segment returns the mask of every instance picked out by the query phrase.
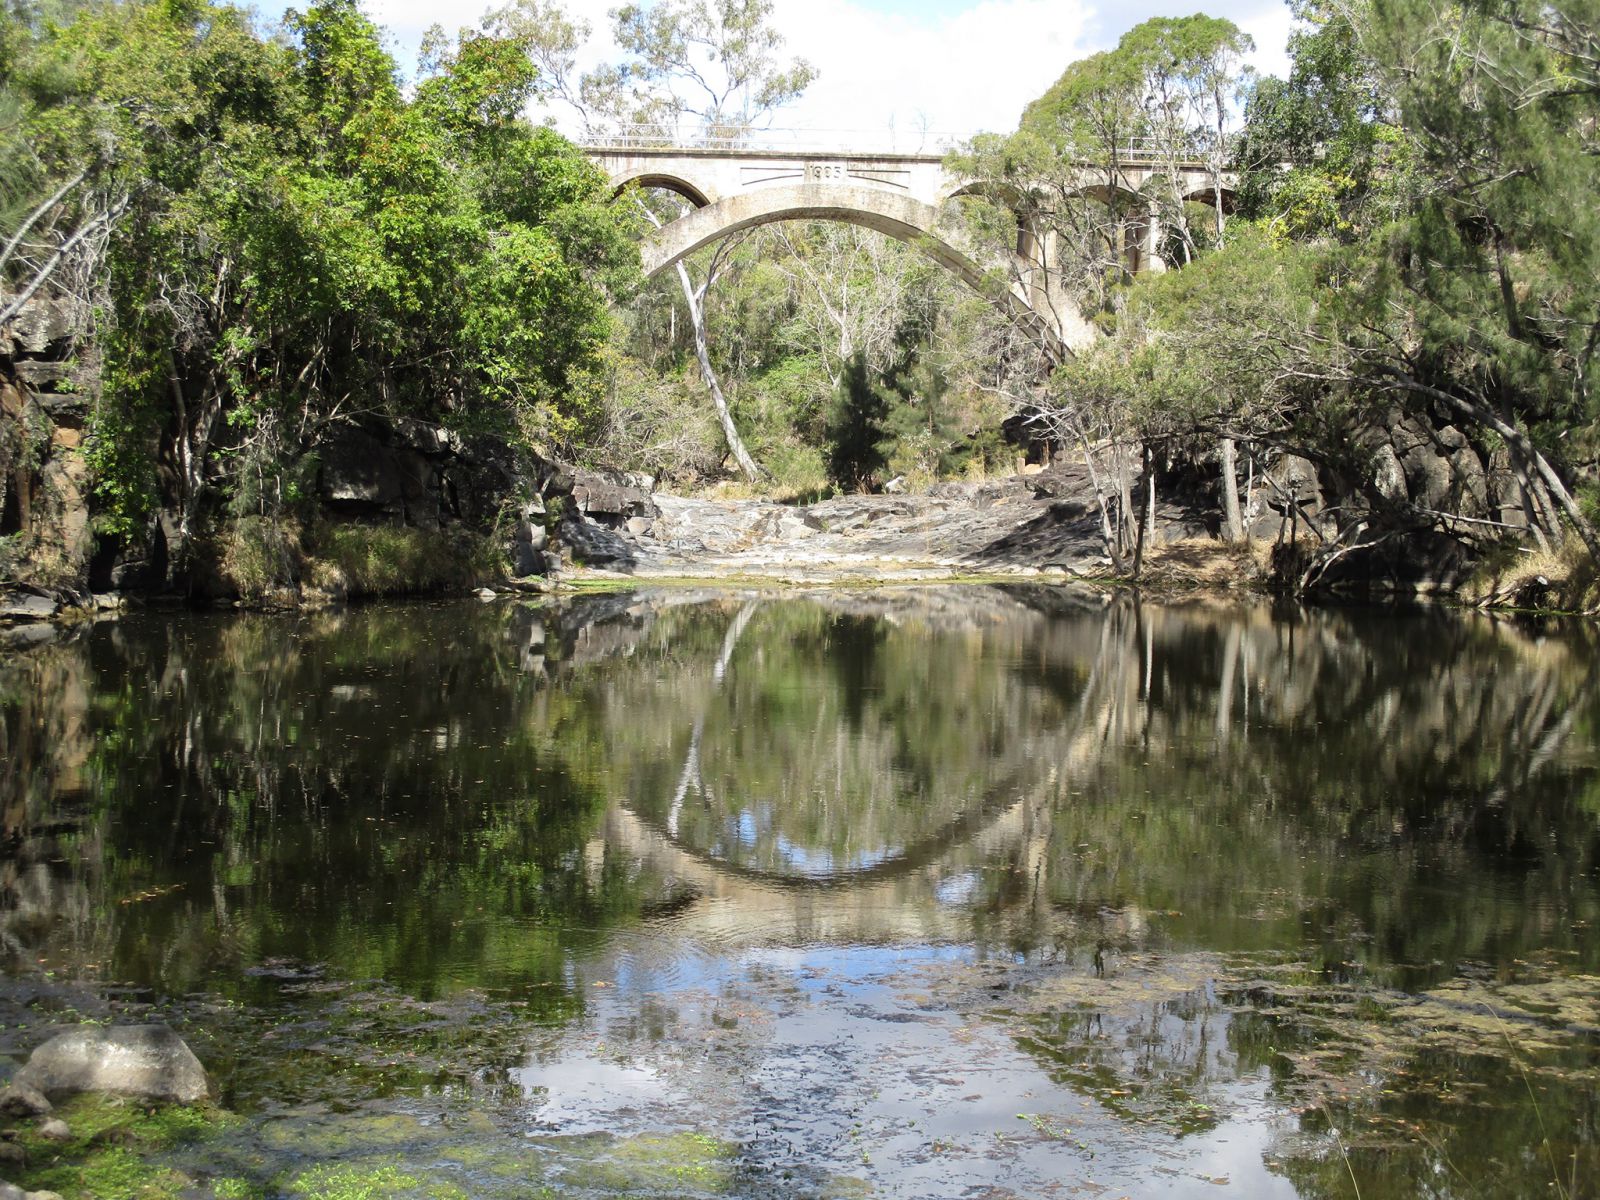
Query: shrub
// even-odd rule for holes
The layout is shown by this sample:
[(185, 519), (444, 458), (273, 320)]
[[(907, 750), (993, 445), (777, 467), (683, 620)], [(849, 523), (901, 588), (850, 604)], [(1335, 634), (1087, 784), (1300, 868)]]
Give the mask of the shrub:
[(321, 525), (316, 531), (309, 578), (316, 587), (349, 596), (383, 596), (463, 588), (505, 576), (504, 559), (490, 538), (459, 531), (431, 531), (392, 525), (341, 523)]
[(264, 599), (277, 591), (295, 586), (301, 576), (302, 558), (299, 527), (296, 523), (263, 516), (246, 516), (234, 521), (224, 535), (221, 551), (220, 569), (223, 579), (235, 589), (241, 598), (253, 601)]

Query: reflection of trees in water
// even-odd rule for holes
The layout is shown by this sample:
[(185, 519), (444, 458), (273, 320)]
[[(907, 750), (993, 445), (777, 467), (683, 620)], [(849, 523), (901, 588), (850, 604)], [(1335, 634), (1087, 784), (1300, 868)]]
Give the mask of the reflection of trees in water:
[[(239, 970), (275, 956), (327, 960), (345, 975), (381, 975), (421, 993), (469, 982), (510, 989), (558, 978), (569, 956), (644, 912), (681, 909), (686, 881), (612, 833), (602, 814), (616, 799), (705, 869), (800, 881), (845, 897), (855, 887), (910, 929), (1020, 951), (1029, 966), (1092, 985), (1037, 1016), (1023, 1038), (1046, 1065), (1136, 1116), (1158, 1108), (1204, 1125), (1211, 1084), (1241, 1068), (1282, 1073), (1285, 1104), (1300, 1096), (1283, 1054), (1361, 1040), (1273, 1012), (1241, 1017), (1259, 1001), (1199, 983), (1116, 1012), (1105, 991), (1137, 961), (1174, 961), (1196, 950), (1284, 961), (1341, 1002), (1441, 983), (1470, 962), (1505, 971), (1536, 950), (1564, 956), (1565, 970), (1598, 968), (1595, 651), (1580, 635), (1532, 633), (1454, 615), (1158, 608), (1040, 587), (828, 594), (787, 601), (676, 593), (594, 597), (545, 610), (416, 606), (313, 617), (126, 620), (0, 666), (6, 835), (4, 936), (11, 951), (183, 988), (236, 986)], [(1552, 1083), (1547, 1102), (1584, 1148), (1595, 1144), (1583, 1084)], [(1508, 1062), (1455, 1051), (1414, 1065), (1503, 1088)], [(1520, 1107), (1483, 1133), (1510, 1160), (1532, 1117)], [(1419, 1093), (1409, 1085), (1361, 1100), (1392, 1129)], [(1408, 1148), (1387, 1185), (1377, 1156), (1357, 1167), (1397, 1192), (1427, 1164)], [(1295, 1152), (1308, 1192), (1337, 1189), (1318, 1158)]]
[(1243, 950), (1321, 940), (1326, 964), (1444, 972), (1465, 958), (1501, 959), (1530, 944), (1597, 953), (1591, 939), (1574, 938), (1564, 916), (1598, 916), (1590, 872), (1597, 860), (1596, 823), (1581, 798), (1593, 784), (1593, 761), (1565, 751), (1578, 722), (1593, 720), (1597, 703), (1588, 649), (1440, 616), (1321, 614), (1286, 624), (1254, 611), (1224, 623), (1179, 610), (1116, 613), (1102, 625), (1081, 715), (1091, 741), (1077, 746), (1071, 801), (1056, 804), (1053, 861), (1073, 863), (1056, 884), (1059, 903), (1136, 897), (1146, 908), (1184, 912), (1174, 935), (1199, 945)]
[[(1018, 589), (1010, 596), (989, 589), (962, 625), (935, 602), (923, 613), (907, 594), (834, 594), (752, 610), (737, 601), (672, 608), (640, 623), (629, 651), (570, 677), (582, 772), (685, 845), (745, 869), (819, 878), (880, 863), (946, 827), (975, 832), (955, 821), (1005, 782), (1030, 799), (1034, 828), (1004, 869), (986, 870), (977, 908), (1021, 949), (1079, 938), (1148, 939), (1147, 912), (1182, 911), (1184, 920), (1158, 922), (1181, 942), (1234, 949), (1300, 948), (1310, 935), (1332, 970), (1441, 963), (1433, 971), (1546, 938), (1578, 949), (1554, 914), (1594, 904), (1585, 873), (1596, 859), (1591, 768), (1567, 749), (1575, 733), (1593, 726), (1596, 704), (1587, 646), (1443, 614), (1214, 612), (1112, 603), (1103, 610), (1040, 611), (1055, 591)], [(948, 847), (947, 869), (994, 866), (959, 842)], [(869, 619), (877, 630), (865, 651), (856, 630)], [(1100, 912), (1116, 914), (1107, 934), (1094, 930)]]
[[(61, 914), (34, 932), (29, 952), (75, 963), (100, 962), (115, 975), (180, 991), (194, 985), (235, 987), (240, 969), (276, 957), (335, 962), (347, 975), (384, 977), (425, 992), (457, 982), (516, 984), (559, 976), (565, 951), (623, 913), (638, 911), (640, 885), (620, 864), (589, 860), (581, 851), (598, 826), (604, 804), (569, 778), (543, 731), (544, 679), (522, 671), (532, 615), (523, 610), (470, 620), (422, 607), (362, 610), (307, 619), (186, 617), (174, 622), (129, 621), (38, 655), (16, 668), (62, 676), (89, 693), (93, 722), (33, 753), (27, 785), (40, 795), (33, 828), (47, 827), (70, 797), (56, 785), (66, 762), (80, 762), (82, 824), (69, 835), (56, 876), (84, 894), (99, 923), (95, 945), (71, 945)], [(52, 719), (73, 689), (43, 686), (29, 705), (6, 704), (0, 718), (8, 737)]]
[(85, 840), (88, 828), (84, 776), (89, 749), (90, 699), (85, 679), (69, 660), (49, 651), (16, 657), (0, 674), (0, 867), (0, 954), (13, 962), (32, 963), (38, 956), (33, 950), (53, 934), (74, 961), (90, 955), (103, 943), (107, 921), (74, 874), (59, 868), (73, 846)]
[[(1246, 959), (1182, 994), (1119, 1006), (1091, 987), (1039, 1015), (1018, 1038), (1052, 1073), (1138, 1121), (1205, 1122), (1238, 1074), (1270, 1074), (1286, 1108), (1310, 1108), (1303, 1133), (1279, 1146), (1285, 1171), (1306, 1195), (1348, 1195), (1354, 1170), (1363, 1196), (1522, 1195), (1550, 1189), (1552, 1157), (1581, 1182), (1597, 1177), (1596, 1059), (1585, 1038), (1571, 1037), (1532, 1066), (1539, 1099), (1533, 1103), (1518, 1060), (1529, 1029), (1509, 1015), (1479, 1028), (1433, 1001), (1421, 1014), (1397, 987), (1432, 986), (1464, 968), (1537, 973), (1519, 960), (1545, 950), (1562, 962), (1522, 1016), (1535, 1022), (1574, 968), (1594, 970), (1597, 839), (1593, 800), (1596, 699), (1590, 647), (1465, 620), (1322, 614), (1290, 626), (1249, 618), (1223, 623), (1149, 609), (1114, 615), (1102, 625), (1079, 712), (1089, 736), (1069, 760), (1083, 763), (1053, 804), (1048, 907), (1025, 931), (1010, 924), (1014, 945), (1046, 952), (1167, 974), (1192, 946), (1308, 958), (1268, 972), (1296, 977), (1271, 1015), (1251, 1011), (1260, 998), (1226, 980), (1264, 969)], [(1324, 1133), (1330, 1120), (1342, 1130), (1350, 1165)], [(1454, 1020), (1460, 1048), (1446, 1053), (1436, 1042)], [(1151, 968), (1142, 949), (1164, 951)]]
[[(693, 725), (696, 773), (718, 772), (701, 826), (669, 821), (671, 835), (741, 867), (792, 874), (794, 863), (735, 842), (736, 819), (777, 794), (778, 827), (844, 863), (862, 844), (901, 850), (920, 817), (930, 824), (971, 797), (937, 783), (993, 770), (1011, 746), (1045, 767), (1028, 777), (1027, 835), (974, 848), (972, 828), (944, 849), (943, 875), (981, 867), (971, 914), (980, 941), (1001, 941), (1078, 980), (1026, 1021), (1018, 1040), (1054, 1075), (1129, 1120), (1183, 1132), (1212, 1127), (1227, 1111), (1229, 1085), (1243, 1073), (1270, 1077), (1286, 1108), (1314, 1104), (1303, 1135), (1281, 1145), (1283, 1169), (1309, 1195), (1342, 1193), (1355, 1169), (1366, 1195), (1414, 1196), (1423, 1186), (1453, 1194), (1451, 1161), (1512, 1164), (1499, 1194), (1523, 1194), (1548, 1182), (1537, 1117), (1507, 1053), (1440, 1053), (1395, 1013), (1409, 989), (1443, 981), (1472, 961), (1507, 965), (1536, 948), (1569, 953), (1592, 967), (1595, 853), (1592, 648), (1584, 643), (1441, 614), (1202, 612), (1120, 605), (1050, 620), (1026, 605), (939, 633), (902, 612), (830, 682), (817, 631), (862, 618), (860, 597), (816, 601), (811, 612), (735, 625), (728, 610), (698, 615), (741, 637), (730, 696), (691, 680), (665, 692), (607, 681), (596, 744), (617, 790), (643, 811), (667, 791), (650, 764), (676, 761), (661, 732)], [(1595, 1159), (1593, 1054), (1580, 1046), (1551, 1064), (1540, 1095), (1565, 1130), (1556, 1153), (1591, 1174)], [(1267, 962), (1301, 980), (1287, 1017), (1262, 1013), (1232, 980)], [(807, 739), (771, 732), (771, 757), (757, 760), (726, 726), (745, 721), (830, 733)], [(1193, 980), (1184, 966), (1196, 947), (1248, 954)], [(1139, 971), (1141, 999), (1114, 1001), (1111, 978)], [(1345, 1131), (1350, 1167), (1318, 1130), (1331, 1118)], [(606, 719), (605, 712), (641, 715), (658, 740), (642, 743), (636, 723)], [(755, 660), (761, 674), (739, 695), (740, 663)], [(776, 700), (762, 686), (769, 671), (785, 681)], [(1384, 1055), (1372, 1052), (1378, 1029), (1392, 1030)], [(980, 717), (998, 714), (998, 736)]]
[[(1056, 727), (1064, 711), (1055, 695), (1035, 687), (1016, 687), (993, 641), (980, 629), (939, 637), (915, 623), (892, 624), (819, 603), (766, 604), (757, 609), (716, 606), (664, 615), (628, 659), (571, 681), (592, 733), (582, 741), (603, 787), (680, 843), (741, 869), (799, 878), (824, 879), (871, 872), (948, 829), (942, 850), (977, 831), (965, 817), (974, 810), (1008, 806), (1049, 763), (1035, 745), (1039, 731)], [(710, 629), (740, 634), (735, 651), (714, 658), (676, 658), (676, 646), (711, 642)], [(670, 679), (652, 664), (672, 657)]]

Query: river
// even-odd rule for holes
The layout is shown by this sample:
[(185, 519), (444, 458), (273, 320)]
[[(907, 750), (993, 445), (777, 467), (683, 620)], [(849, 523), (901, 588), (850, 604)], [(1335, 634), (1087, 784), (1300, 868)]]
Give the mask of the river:
[(542, 600), (397, 605), (298, 615), (129, 614), (0, 661), (4, 1051), (15, 1057), (65, 1019), (169, 1020), (192, 1043), (235, 1121), (167, 1156), (208, 1195), (316, 1195), (316, 1179), (367, 1180), (362, 1196), (1401, 1197), (1594, 1196), (1600, 1177), (1600, 655), (1592, 627), (1506, 623), (1443, 611), (1155, 604), (1069, 587), (1020, 585), (797, 592), (664, 589)]

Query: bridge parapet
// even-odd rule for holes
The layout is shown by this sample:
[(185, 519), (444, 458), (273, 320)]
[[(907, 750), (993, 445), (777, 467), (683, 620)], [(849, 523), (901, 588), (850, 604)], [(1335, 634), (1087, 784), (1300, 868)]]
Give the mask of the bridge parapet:
[[(800, 145), (756, 145), (736, 139), (707, 139), (693, 145), (667, 144), (642, 133), (622, 132), (595, 140), (584, 149), (619, 189), (631, 183), (675, 190), (700, 208), (762, 187), (819, 184), (874, 187), (938, 206), (969, 188), (972, 181), (947, 170), (945, 150), (906, 152)], [(1107, 181), (1103, 167), (1084, 164), (1084, 188), (1112, 186), (1127, 193), (1140, 193), (1154, 177), (1176, 168), (1189, 191), (1198, 196), (1214, 182), (1210, 169), (1198, 160), (1175, 162), (1157, 156), (1149, 148), (1131, 147), (1124, 151), (1114, 181)], [(1231, 192), (1234, 180), (1225, 175), (1224, 187)]]
[(598, 150), (640, 148), (743, 152), (769, 152), (895, 154), (941, 156), (969, 141), (974, 133), (918, 131), (908, 134), (870, 130), (768, 127), (756, 129), (703, 130), (687, 131), (670, 124), (626, 124), (582, 135), (580, 143), (585, 149)]

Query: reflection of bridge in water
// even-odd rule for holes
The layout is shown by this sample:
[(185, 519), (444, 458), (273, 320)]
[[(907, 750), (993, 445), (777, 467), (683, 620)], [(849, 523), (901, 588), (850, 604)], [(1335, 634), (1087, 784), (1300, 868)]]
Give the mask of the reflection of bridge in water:
[[(756, 594), (649, 592), (606, 598), (617, 614), (597, 627), (590, 651), (615, 662), (648, 641), (656, 614), (706, 605), (718, 614), (718, 631), (677, 705), (654, 709), (670, 761), (615, 778), (610, 816), (588, 845), (589, 872), (597, 879), (607, 854), (633, 862), (666, 884), (658, 912), (716, 945), (778, 945), (818, 941), (970, 941), (975, 920), (1000, 937), (1107, 938), (1122, 946), (1143, 941), (1150, 922), (1135, 898), (1107, 910), (1101, 889), (1123, 872), (1182, 879), (1179, 865), (1143, 862), (1137, 841), (1098, 843), (1088, 856), (1074, 850), (1086, 828), (1106, 839), (1107, 798), (1128, 783), (1106, 772), (1132, 756), (1167, 763), (1152, 769), (1209, 780), (1218, 755), (1237, 762), (1247, 797), (1239, 804), (1197, 800), (1196, 816), (1169, 807), (1179, 837), (1218, 851), (1230, 837), (1312, 839), (1322, 848), (1338, 844), (1328, 797), (1293, 801), (1280, 813), (1272, 796), (1298, 796), (1304, 780), (1281, 756), (1309, 727), (1362, 730), (1387, 753), (1362, 769), (1374, 794), (1412, 796), (1422, 758), (1429, 778), (1455, 777), (1456, 790), (1486, 787), (1468, 769), (1489, 729), (1505, 768), (1485, 799), (1492, 804), (1557, 763), (1581, 707), (1568, 704), (1572, 675), (1565, 650), (1503, 628), (1479, 653), (1530, 669), (1501, 672), (1516, 688), (1483, 688), (1480, 668), (1441, 663), (1420, 673), (1403, 650), (1423, 624), (1462, 630), (1489, 626), (1445, 617), (1374, 623), (1335, 612), (1285, 619), (1262, 606), (1229, 611), (1150, 608), (1091, 592), (1025, 587), (813, 593), (805, 599), (841, 619), (877, 622), (908, 639), (983, 640), (983, 656), (999, 665), (990, 690), (962, 694), (973, 702), (1015, 697), (998, 755), (964, 795), (938, 794), (949, 806), (836, 839), (783, 805), (807, 802), (809, 785), (743, 774), (717, 693), (738, 688), (742, 665), (763, 637), (765, 600)], [(1262, 861), (1285, 868), (1260, 883), (1287, 889), (1272, 904), (1294, 908), (1303, 876), (1266, 851)], [(1412, 798), (1384, 815), (1385, 828), (1432, 820), (1433, 800)], [(1187, 829), (1200, 813), (1241, 823), (1217, 842)], [(576, 645), (559, 670), (585, 674), (599, 662)], [(821, 759), (809, 779), (827, 784), (836, 770)], [(983, 738), (986, 724), (951, 727), (958, 737)], [(1320, 758), (1304, 767), (1314, 775), (1344, 768)], [(758, 830), (754, 843), (736, 840), (745, 821)], [(825, 756), (835, 754), (831, 731), (816, 742)], [(702, 781), (699, 738), (712, 756)], [(1315, 758), (1322, 741), (1311, 738), (1302, 753)], [(629, 696), (628, 721), (642, 719)]]
[[(1073, 780), (1092, 771), (1101, 758), (1108, 730), (1091, 700), (1100, 691), (1091, 679), (1073, 728), (1041, 727), (1013, 740), (993, 766), (983, 792), (937, 827), (900, 845), (881, 848), (867, 862), (792, 872), (739, 862), (697, 845), (679, 827), (686, 795), (710, 795), (699, 773), (706, 712), (696, 714), (678, 783), (664, 818), (650, 815), (650, 805), (621, 800), (612, 805), (601, 833), (588, 845), (587, 857), (596, 878), (609, 848), (669, 881), (677, 898), (668, 906), (678, 931), (718, 944), (789, 945), (818, 941), (883, 943), (968, 940), (971, 936), (972, 908), (967, 902), (982, 876), (1006, 875), (1000, 907), (1011, 921), (1041, 915), (1051, 906), (1052, 874), (1060, 868), (1051, 852), (1053, 813)], [(719, 689), (734, 668), (734, 651), (763, 602), (748, 599), (732, 617), (710, 675)], [(1135, 936), (1144, 926), (1142, 911), (1133, 908), (1097, 918), (1099, 932)], [(888, 612), (899, 608), (898, 601), (817, 596), (824, 608)]]
[[(641, 250), (646, 275), (658, 275), (692, 253), (734, 233), (768, 223), (789, 220), (828, 220), (856, 224), (912, 244), (1019, 320), (1046, 321), (1063, 344), (1076, 348), (1092, 337), (1092, 329), (1060, 286), (1056, 234), (1019, 216), (1016, 246), (1006, 261), (990, 262), (963, 245), (946, 208), (954, 200), (984, 192), (982, 186), (949, 170), (943, 153), (879, 153), (823, 147), (796, 148), (731, 141), (707, 146), (676, 144), (676, 131), (644, 127), (593, 141), (585, 150), (619, 190), (630, 185), (669, 190), (686, 199), (693, 210), (650, 234)], [(1232, 206), (1232, 185), (1195, 160), (1164, 165), (1148, 148), (1130, 147), (1112, 173), (1085, 165), (1080, 194), (1112, 204), (1120, 215), (1115, 235), (1130, 270), (1160, 269), (1161, 221), (1152, 185), (1176, 169), (1179, 191), (1188, 201)]]
[[(642, 861), (680, 885), (686, 898), (672, 908), (673, 923), (680, 932), (720, 945), (796, 945), (816, 942), (869, 944), (965, 940), (971, 936), (971, 914), (961, 905), (941, 901), (940, 884), (978, 868), (978, 862), (947, 868), (946, 861), (958, 850), (973, 851), (980, 862), (1006, 861), (1041, 885), (1051, 832), (1048, 801), (1018, 798), (950, 831), (943, 846), (930, 840), (871, 869), (818, 877), (797, 877), (742, 868), (675, 840), (621, 803), (609, 812), (602, 838), (591, 844), (590, 856), (603, 855), (607, 846)], [(1032, 886), (1033, 895), (1043, 897), (1043, 887)]]

